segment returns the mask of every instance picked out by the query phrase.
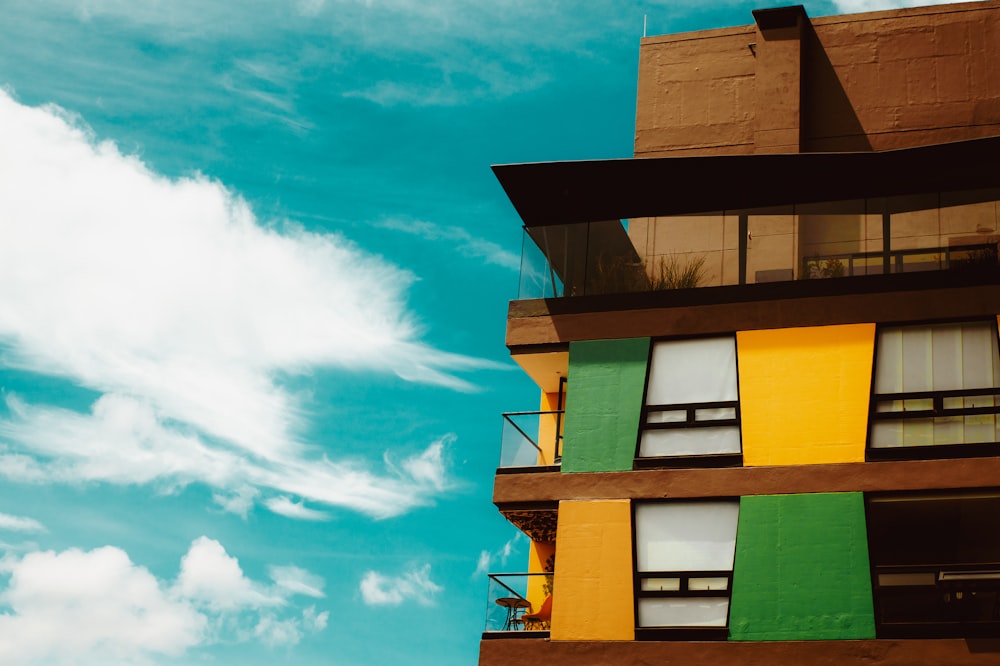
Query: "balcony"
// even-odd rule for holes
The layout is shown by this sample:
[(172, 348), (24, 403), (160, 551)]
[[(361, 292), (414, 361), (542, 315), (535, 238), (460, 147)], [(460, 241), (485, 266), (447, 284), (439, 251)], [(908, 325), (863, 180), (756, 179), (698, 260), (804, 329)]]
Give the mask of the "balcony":
[(551, 599), (553, 584), (553, 573), (492, 573), (488, 575), (489, 582), (486, 612), (486, 621), (483, 638), (533, 637), (537, 638), (548, 637), (550, 627)]
[(974, 275), (999, 273), (1000, 189), (992, 189), (859, 199), (620, 220), (525, 227), (518, 299), (530, 299), (630, 293), (935, 271), (959, 271)]
[(562, 454), (562, 430), (564, 410), (548, 411), (512, 412), (503, 414), (503, 423), (500, 460), (498, 472), (527, 471), (552, 471), (560, 466)]

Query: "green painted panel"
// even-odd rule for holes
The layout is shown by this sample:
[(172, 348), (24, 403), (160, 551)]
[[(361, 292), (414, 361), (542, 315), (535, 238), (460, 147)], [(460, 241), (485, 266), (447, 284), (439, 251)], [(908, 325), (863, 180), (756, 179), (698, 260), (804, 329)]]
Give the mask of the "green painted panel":
[(859, 493), (820, 493), (776, 496), (749, 496), (741, 498), (730, 619), (730, 640), (870, 639), (875, 637), (875, 630), (863, 496)]
[(571, 342), (570, 347), (562, 467), (562, 472), (579, 472), (631, 470), (635, 451), (650, 342), (648, 338)]

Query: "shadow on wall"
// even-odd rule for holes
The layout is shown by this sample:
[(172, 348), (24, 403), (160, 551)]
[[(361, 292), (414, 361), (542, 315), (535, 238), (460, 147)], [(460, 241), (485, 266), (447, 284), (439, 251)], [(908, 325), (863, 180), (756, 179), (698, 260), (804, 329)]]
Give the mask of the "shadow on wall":
[(872, 146), (849, 98), (824, 48), (812, 26), (808, 24), (803, 39), (804, 54), (803, 61), (805, 70), (802, 76), (802, 152), (849, 151), (853, 152), (870, 151)]

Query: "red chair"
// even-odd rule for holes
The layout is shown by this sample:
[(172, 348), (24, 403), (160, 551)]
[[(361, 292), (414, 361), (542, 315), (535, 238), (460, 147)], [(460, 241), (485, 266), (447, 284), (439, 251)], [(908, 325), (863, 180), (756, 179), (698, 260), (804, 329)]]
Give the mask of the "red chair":
[(538, 611), (534, 613), (529, 613), (522, 615), (520, 619), (524, 624), (524, 630), (548, 630), (550, 626), (552, 607), (552, 595), (547, 595)]

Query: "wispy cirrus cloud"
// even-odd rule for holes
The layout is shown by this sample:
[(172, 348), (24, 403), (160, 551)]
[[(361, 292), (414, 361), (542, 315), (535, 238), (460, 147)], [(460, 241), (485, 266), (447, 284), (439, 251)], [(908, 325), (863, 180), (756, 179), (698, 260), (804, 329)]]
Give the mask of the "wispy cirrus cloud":
[(361, 250), (340, 235), (309, 233), (291, 224), (263, 225), (243, 200), (204, 176), (173, 180), (155, 174), (136, 157), (122, 154), (112, 142), (98, 140), (79, 119), (56, 107), (29, 108), (0, 91), (0, 236), (0, 281), (19, 286), (0, 299), (0, 366), (55, 376), (101, 393), (87, 413), (6, 396), (8, 416), (0, 419), (0, 474), (21, 481), (100, 481), (126, 484), (158, 482), (167, 489), (199, 480), (217, 489), (220, 505), (245, 514), (251, 502), (283, 494), (379, 516), (393, 515), (427, 502), (447, 488), (442, 439), (398, 467), (379, 474), (355, 463), (331, 461), (299, 437), (308, 422), (302, 397), (289, 388), (288, 378), (325, 366), (398, 375), (406, 380), (464, 390), (474, 388), (456, 373), (498, 365), (436, 349), (420, 340), (420, 327), (404, 302), (413, 275)]
[(407, 570), (399, 575), (387, 575), (373, 570), (365, 573), (359, 587), (364, 603), (371, 606), (397, 606), (407, 602), (412, 602), (425, 606), (432, 606), (436, 604), (436, 597), (445, 589), (433, 581), (430, 576), (431, 568), (430, 563)]
[(430, 241), (442, 241), (453, 245), (459, 254), (471, 258), (484, 260), (487, 264), (491, 264), (517, 271), (520, 266), (520, 256), (505, 249), (499, 244), (473, 236), (466, 230), (460, 227), (436, 224), (428, 221), (399, 218), (387, 218), (374, 223), (378, 227), (409, 234)]
[(492, 566), (496, 563), (501, 567), (505, 567), (510, 556), (517, 551), (519, 543), (526, 538), (522, 532), (518, 531), (496, 551), (482, 550), (478, 558), (476, 568), (473, 574), (473, 578), (489, 573)]
[(306, 507), (303, 502), (295, 502), (286, 496), (279, 496), (270, 498), (265, 501), (265, 506), (274, 513), (295, 519), (311, 521), (325, 521), (330, 520), (331, 516), (327, 513)]
[[(599, 47), (590, 52), (583, 46), (631, 26), (636, 39), (641, 33), (642, 10), (635, 8), (623, 10), (615, 0), (605, 0), (592, 8), (604, 15), (599, 22), (570, 2), (528, 3), (517, 0), (479, 3), (468, 0), (368, 2), (364, 0), (246, 0), (238, 8), (193, 0), (176, 0), (166, 3), (155, 0), (53, 0), (70, 16), (93, 30), (110, 23), (116, 29), (138, 30), (164, 44), (188, 46), (209, 41), (224, 41), (233, 44), (269, 42), (295, 36), (303, 45), (298, 59), (308, 67), (314, 66), (308, 44), (313, 40), (331, 40), (338, 45), (338, 56), (366, 75), (344, 79), (340, 96), (365, 99), (381, 106), (460, 106), (486, 99), (498, 99), (537, 89), (553, 79), (552, 56), (601, 57)], [(288, 102), (289, 95), (274, 96), (265, 87), (255, 88), (228, 81), (251, 101), (256, 91), (263, 94), (258, 112), (266, 115), (269, 101)], [(274, 117), (292, 128), (300, 116), (271, 110)], [(307, 132), (311, 124), (297, 130)]]
[(38, 521), (30, 517), (20, 516), (4, 513), (0, 513), (0, 531), (9, 531), (38, 533), (47, 531), (44, 525)]
[(839, 12), (844, 13), (857, 13), (882, 10), (923, 6), (933, 4), (953, 4), (961, 2), (967, 2), (970, 0), (831, 0)]
[[(298, 589), (277, 579), (272, 583), (254, 582), (245, 576), (236, 559), (228, 554), (219, 542), (203, 536), (195, 540), (181, 561), (179, 573), (173, 581), (159, 579), (146, 568), (133, 562), (125, 551), (111, 545), (92, 550), (36, 551), (0, 559), (0, 572), (10, 577), (6, 585), (0, 587), (0, 653), (11, 666), (44, 663), (98, 664), (103, 663), (147, 663), (155, 657), (178, 657), (195, 648), (219, 642), (258, 641), (268, 645), (295, 644), (305, 635), (325, 629), (329, 612), (317, 612), (314, 605), (296, 609), (294, 599), (301, 594), (316, 598), (311, 589)], [(315, 575), (299, 570), (298, 577), (315, 581)]]

